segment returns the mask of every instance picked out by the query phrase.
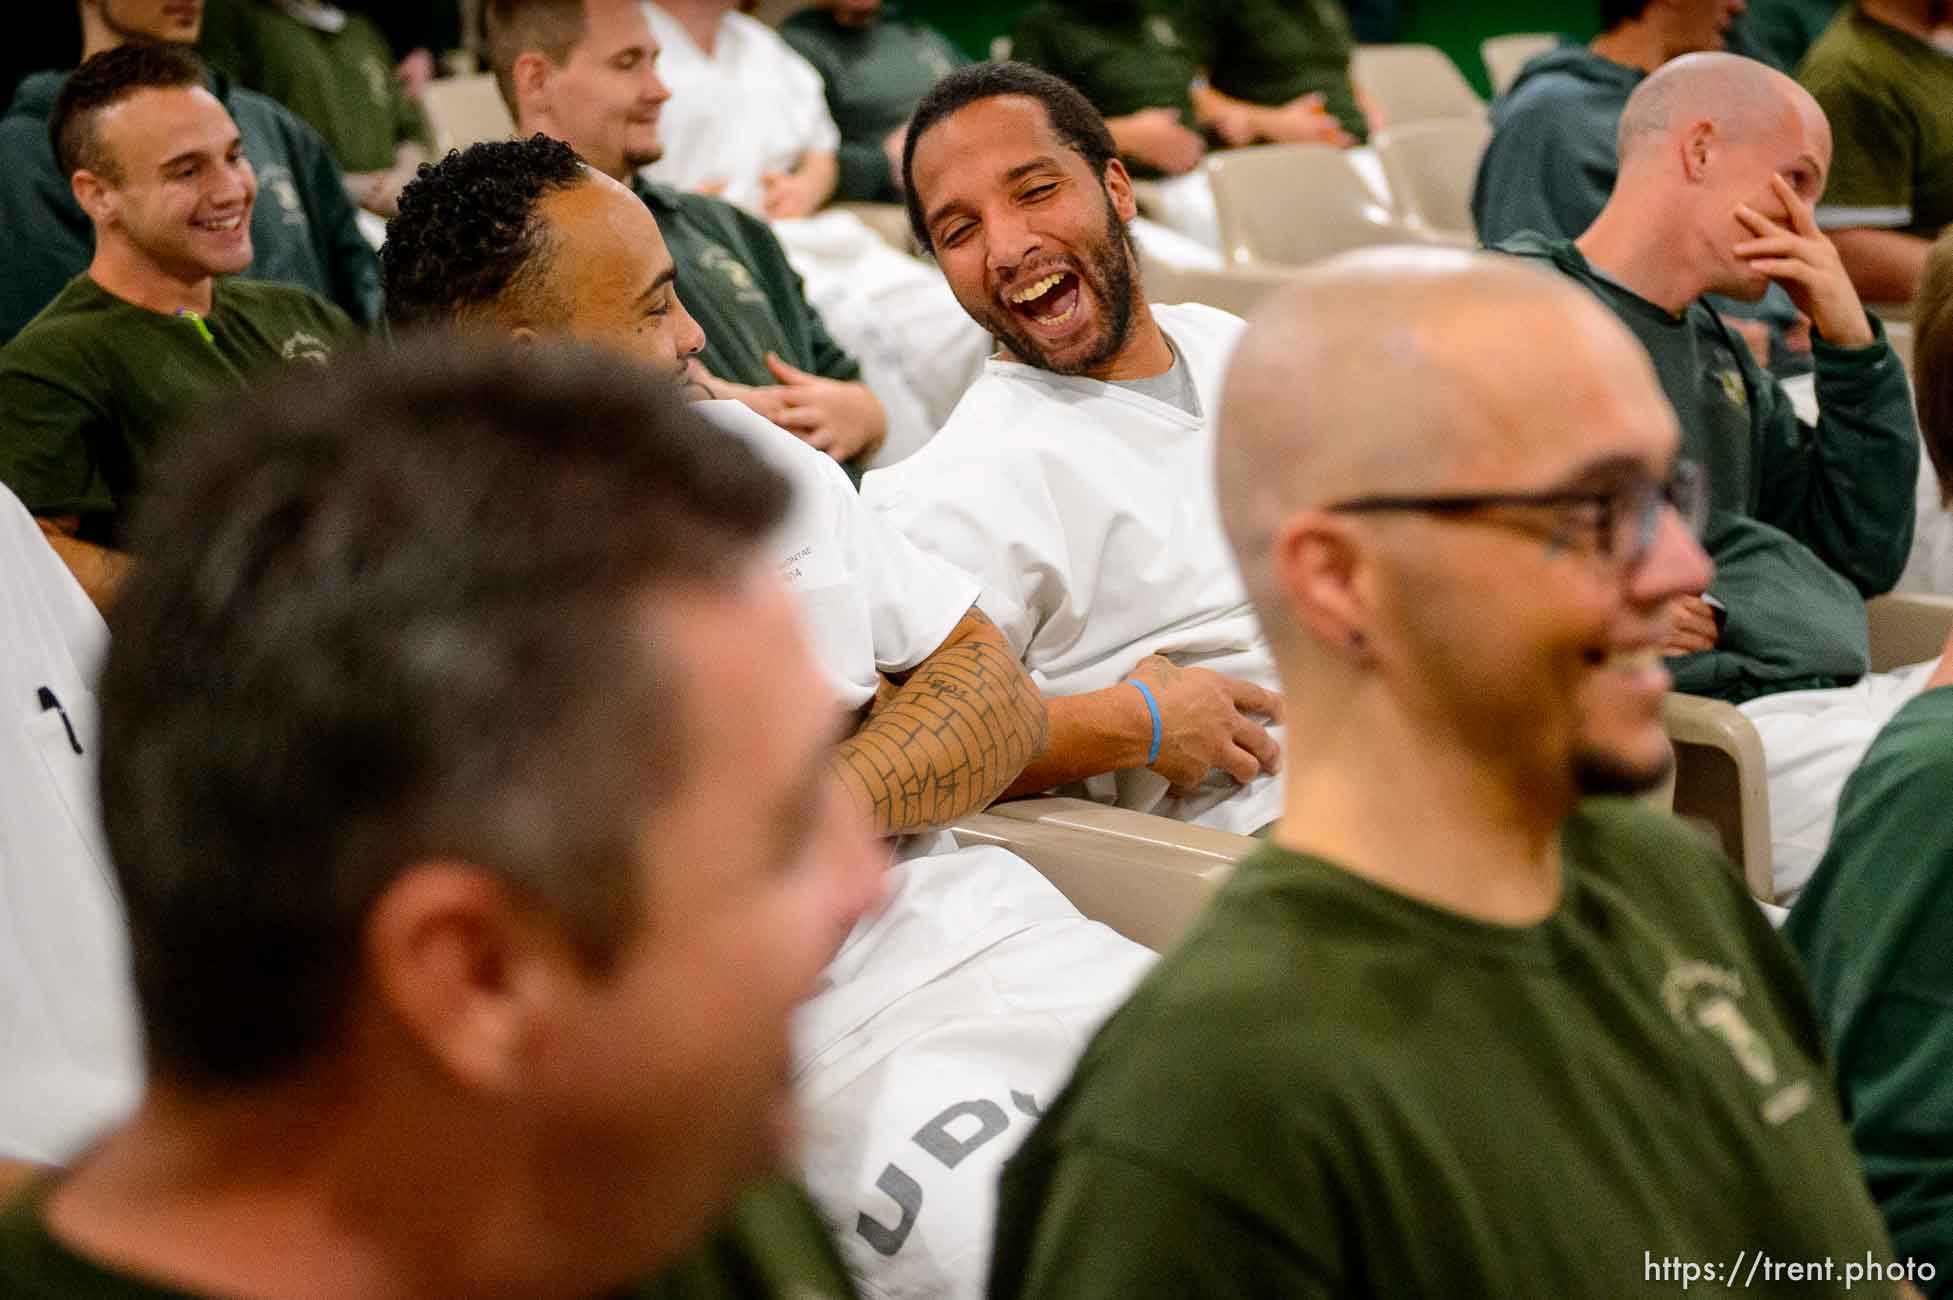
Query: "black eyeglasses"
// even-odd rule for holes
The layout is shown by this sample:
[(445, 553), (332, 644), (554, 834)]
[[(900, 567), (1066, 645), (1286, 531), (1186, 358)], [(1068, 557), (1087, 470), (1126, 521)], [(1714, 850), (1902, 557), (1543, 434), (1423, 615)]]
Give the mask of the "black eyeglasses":
[(1327, 510), (1346, 513), (1413, 512), (1455, 517), (1504, 508), (1556, 510), (1559, 519), (1544, 534), (1555, 548), (1564, 549), (1583, 541), (1594, 552), (1632, 567), (1642, 561), (1653, 547), (1665, 506), (1674, 508), (1693, 537), (1701, 538), (1708, 511), (1707, 477), (1703, 470), (1692, 461), (1676, 460), (1665, 482), (1645, 479), (1608, 489), (1572, 489), (1531, 493), (1466, 494), (1431, 496), (1373, 496), (1356, 498), (1328, 505)]

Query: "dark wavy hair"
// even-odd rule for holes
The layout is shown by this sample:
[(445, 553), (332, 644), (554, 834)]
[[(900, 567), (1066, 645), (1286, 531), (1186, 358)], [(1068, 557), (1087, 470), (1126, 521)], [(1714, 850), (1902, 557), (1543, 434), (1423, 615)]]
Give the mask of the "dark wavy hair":
[(1095, 175), (1103, 177), (1107, 164), (1117, 156), (1117, 148), (1100, 112), (1075, 87), (1050, 73), (1021, 62), (991, 62), (967, 66), (945, 75), (925, 94), (912, 115), (904, 145), (902, 168), (907, 214), (919, 247), (934, 251), (925, 222), (925, 214), (914, 187), (913, 161), (918, 142), (934, 126), (971, 104), (999, 96), (1023, 96), (1041, 103), (1052, 128), (1062, 142), (1085, 161)]
[(578, 155), (563, 142), (538, 134), (526, 140), (483, 142), (421, 166), (400, 197), (398, 214), (390, 220), (381, 253), (386, 319), (394, 331), (447, 322), (454, 318), (518, 308), (533, 318), (560, 314), (546, 292), (554, 241), (535, 211), (542, 198), (586, 183), (590, 174)]
[(99, 53), (85, 60), (63, 83), (48, 118), (48, 137), (63, 178), (72, 176), (77, 170), (87, 170), (116, 185), (122, 181), (120, 165), (103, 146), (96, 128), (98, 114), (140, 90), (205, 86), (207, 79), (205, 66), (190, 46), (138, 40)]

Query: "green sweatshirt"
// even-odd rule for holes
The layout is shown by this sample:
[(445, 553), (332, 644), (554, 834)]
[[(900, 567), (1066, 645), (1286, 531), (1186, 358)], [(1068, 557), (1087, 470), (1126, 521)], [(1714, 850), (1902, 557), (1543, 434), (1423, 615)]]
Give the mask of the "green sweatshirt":
[[(259, 191), (251, 222), (254, 257), (245, 277), (297, 285), (333, 302), (362, 325), (378, 319), (380, 288), (378, 260), (359, 230), (339, 170), (318, 134), (285, 107), (213, 73), (209, 86), (231, 114), (258, 179)], [(24, 80), (0, 125), (0, 221), (9, 245), (8, 273), (0, 279), (0, 345), (10, 339), (88, 265), (93, 255), (93, 229), (56, 164), (48, 134), (48, 116), (66, 73), (44, 71)]]
[(1925, 1290), (1934, 1297), (1953, 1295), (1953, 961), (1953, 820), (1946, 817), (1945, 798), (1953, 783), (1953, 688), (1939, 688), (1910, 700), (1878, 736), (1843, 791), (1829, 848), (1792, 910), (1783, 933), (1803, 957), (1820, 1020), (1836, 1054), (1838, 1076), (1856, 1147), (1900, 1255), (1934, 1263), (1939, 1276)]
[(1760, 58), (1787, 73), (1792, 73), (1839, 8), (1841, 0), (1750, 0), (1745, 13), (1738, 17), (1730, 32), (1733, 51)]
[(1953, 220), (1953, 58), (1925, 41), (1865, 15), (1854, 3), (1843, 8), (1808, 52), (1796, 75), (1824, 110), (1834, 137), (1833, 163), (1817, 216), (1825, 228), (1889, 228), (1931, 240)]
[(1195, 33), (1210, 86), (1221, 93), (1259, 105), (1279, 106), (1308, 93), (1322, 94), (1325, 107), (1360, 144), (1368, 138), (1368, 124), (1356, 100), (1349, 70), (1354, 43), (1349, 20), (1338, 0), (1185, 0), (1181, 6), (1182, 26)]
[(291, 17), (273, 0), (206, 0), (199, 50), (209, 62), (247, 87), (279, 101), (318, 130), (343, 170), (358, 173), (388, 170), (394, 165), (398, 144), (427, 138), (421, 110), (406, 96), (398, 80), (391, 47), (370, 20), (359, 14), (346, 14), (343, 27), (331, 33)]
[(1474, 185), (1472, 211), (1480, 241), (1495, 244), (1527, 231), (1570, 239), (1584, 232), (1606, 204), (1618, 172), (1616, 136), (1619, 117), (1632, 90), (1646, 74), (1602, 58), (1583, 45), (1564, 44), (1529, 61), (1491, 109), (1492, 139), (1481, 161)]
[[(1482, 923), (1375, 885), (1329, 862), (1268, 845), (1244, 861), (1183, 939), (1094, 1038), (1073, 1077), (1004, 1171), (990, 1296), (1066, 1300), (1412, 1297), (1565, 1300), (1684, 1295), (1682, 1263), (1719, 1270), (1693, 1276), (1701, 1294), (1794, 1298), (1843, 1293), (1747, 1270), (1755, 1259), (1800, 1260), (1889, 1263), (1890, 1247), (1849, 1145), (1812, 1010), (1794, 962), (1725, 861), (1694, 831), (1626, 801), (1592, 801), (1561, 829), (1563, 895), (1552, 915), (1530, 927)], [(1862, 1286), (1851, 1294), (1891, 1296), (1894, 1288)]]
[[(628, 1288), (610, 1300), (851, 1300), (855, 1292), (815, 1210), (797, 1186), (773, 1181), (748, 1191), (712, 1238), (650, 1284)], [(0, 1211), (0, 1295), (56, 1300), (201, 1300), (192, 1293), (142, 1280), (86, 1259), (52, 1238), (41, 1219), (41, 1207), (52, 1184), (35, 1184)]]
[(218, 280), (211, 310), (201, 321), (154, 312), (116, 298), (85, 275), (76, 277), (36, 319), (0, 351), (0, 479), (37, 516), (81, 515), (83, 540), (115, 545), (140, 490), (159, 437), (194, 403), (242, 382), (258, 368), (296, 359), (321, 362), (364, 337), (343, 312), (301, 289), (255, 281)]
[[(1191, 99), (1192, 82), (1204, 58), (1197, 33), (1186, 29), (1175, 8), (1163, 0), (1045, 0), (1023, 15), (1013, 35), (1012, 57), (1055, 74), (1075, 86), (1106, 117), (1121, 117), (1159, 106), (1175, 111), (1184, 125), (1198, 129)], [(1157, 177), (1158, 169), (1127, 159), (1135, 176)]]
[(1593, 269), (1573, 243), (1523, 235), (1499, 246), (1500, 251), (1544, 261), (1583, 284), (1611, 308), (1647, 348), (1662, 386), (1681, 423), (1683, 452), (1710, 472), (1712, 518), (1705, 543), (1719, 570), (1712, 590), (1729, 612), (1717, 650), (1670, 661), (1678, 689), (1737, 701), (1776, 691), (1846, 683), (1867, 671), (1869, 651), (1863, 599), (1890, 589), (1906, 563), (1913, 531), (1919, 438), (1905, 373), (1882, 333), (1871, 346), (1846, 350), (1818, 338), (1814, 345), (1820, 420), (1814, 428), (1801, 422), (1781, 384), (1757, 367), (1747, 347), (1699, 300), (1678, 319)]
[(681, 191), (634, 176), (630, 186), (652, 211), (677, 267), (679, 297), (702, 328), (708, 341), (700, 359), (719, 378), (751, 386), (769, 386), (778, 382), (764, 362), (769, 349), (794, 367), (832, 379), (852, 381), (861, 378), (859, 364), (831, 338), (777, 240), (763, 222), (720, 199)]
[(835, 21), (831, 10), (816, 7), (798, 10), (780, 27), (783, 38), (815, 67), (823, 79), (828, 108), (843, 138), (838, 153), (840, 173), (835, 197), (839, 200), (901, 202), (899, 178), (893, 174), (884, 147), (887, 137), (906, 123), (918, 101), (938, 79), (969, 61), (946, 38), (922, 21), (907, 18), (890, 6), (868, 27), (844, 27)]

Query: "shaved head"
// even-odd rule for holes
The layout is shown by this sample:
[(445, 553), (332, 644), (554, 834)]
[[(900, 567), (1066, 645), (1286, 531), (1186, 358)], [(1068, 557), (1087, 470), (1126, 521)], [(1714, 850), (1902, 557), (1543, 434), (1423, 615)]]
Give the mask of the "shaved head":
[(1564, 277), (1506, 257), (1444, 249), (1382, 248), (1348, 253), (1305, 271), (1254, 314), (1226, 376), (1217, 446), (1217, 483), (1223, 518), (1251, 597), (1277, 651), (1295, 638), (1274, 571), (1273, 544), (1284, 519), (1347, 498), (1510, 487), (1494, 480), (1505, 462), (1550, 453), (1558, 433), (1544, 414), (1575, 398), (1573, 390), (1619, 385), (1647, 418), (1673, 426), (1644, 352), (1597, 300)]
[(1741, 138), (1782, 124), (1790, 113), (1807, 111), (1823, 117), (1814, 100), (1791, 78), (1755, 60), (1726, 53), (1694, 53), (1671, 60), (1644, 79), (1627, 100), (1618, 128), (1618, 153), (1624, 170), (1641, 155), (1652, 151), (1676, 131), (1698, 120), (1712, 120), (1726, 137)]

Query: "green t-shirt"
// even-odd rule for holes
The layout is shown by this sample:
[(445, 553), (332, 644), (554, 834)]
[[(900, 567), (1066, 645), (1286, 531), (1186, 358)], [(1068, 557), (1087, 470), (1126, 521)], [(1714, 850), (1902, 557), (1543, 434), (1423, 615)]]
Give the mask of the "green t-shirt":
[(159, 436), (182, 412), (207, 395), (238, 384), (260, 367), (297, 359), (320, 361), (363, 336), (343, 311), (299, 288), (236, 278), (216, 281), (211, 312), (201, 321), (157, 313), (116, 298), (83, 273), (0, 352), (0, 478), (36, 515), (82, 515), (84, 539), (113, 545), (141, 487)]
[[(619, 1293), (618, 1300), (852, 1300), (854, 1293), (842, 1264), (813, 1206), (794, 1184), (773, 1181), (748, 1190), (715, 1235), (653, 1282)], [(0, 1213), (0, 1295), (53, 1300), (199, 1300), (194, 1295), (106, 1269), (70, 1251), (48, 1233), (38, 1211), (50, 1185), (33, 1186)]]
[(1523, 236), (1498, 244), (1498, 250), (1547, 262), (1587, 287), (1616, 313), (1644, 346), (1681, 425), (1683, 454), (1707, 467), (1713, 508), (1706, 544), (1718, 570), (1712, 591), (1729, 609), (1718, 650), (1670, 661), (1679, 689), (1738, 701), (1769, 692), (1841, 684), (1867, 672), (1869, 649), (1862, 598), (1890, 589), (1908, 559), (1913, 529), (1920, 440), (1904, 370), (1883, 335), (1864, 349), (1839, 348), (1818, 337), (1814, 343), (1815, 383), (1821, 414), (1816, 427), (1802, 424), (1781, 384), (1757, 366), (1749, 349), (1699, 300), (1678, 319), (1592, 268), (1573, 243)]
[(400, 86), (391, 49), (382, 33), (362, 14), (345, 14), (343, 26), (333, 32), (298, 20), (272, 0), (206, 0), (199, 49), (209, 62), (245, 86), (276, 99), (311, 124), (325, 140), (341, 168), (352, 173), (380, 171), (393, 167), (400, 142), (426, 139), (425, 120)]
[[(1074, 85), (1105, 117), (1121, 117), (1159, 106), (1177, 111), (1183, 124), (1197, 128), (1190, 88), (1203, 56), (1197, 34), (1185, 29), (1176, 7), (1159, 0), (1045, 0), (1023, 15), (1013, 35), (1012, 58), (1044, 69)], [(1157, 169), (1128, 160), (1136, 176), (1158, 176)]]
[(778, 382), (764, 362), (769, 349), (794, 367), (832, 379), (851, 381), (860, 379), (859, 364), (833, 340), (814, 308), (807, 301), (800, 277), (793, 271), (780, 244), (764, 223), (728, 202), (633, 177), (632, 188), (652, 211), (678, 270), (677, 291), (690, 314), (699, 322), (707, 341), (700, 359), (719, 378), (751, 386), (769, 386)]
[(793, 14), (780, 28), (783, 38), (815, 67), (823, 79), (828, 107), (843, 139), (837, 153), (840, 171), (836, 200), (900, 202), (903, 194), (883, 148), (886, 137), (905, 124), (920, 99), (937, 80), (968, 61), (946, 38), (926, 24), (887, 10), (869, 27), (845, 27), (837, 23), (829, 9), (808, 7)]
[[(1888, 1262), (1891, 1250), (1848, 1143), (1799, 971), (1726, 862), (1696, 832), (1624, 800), (1587, 803), (1562, 828), (1563, 898), (1546, 921), (1519, 928), (1480, 923), (1374, 885), (1327, 862), (1269, 846), (1246, 859), (1185, 937), (1090, 1044), (1074, 1077), (1004, 1172), (990, 1295), (1071, 1300), (1132, 1297), (1596, 1297), (1681, 1294), (1681, 1262), (1724, 1270), (1761, 1252), (1773, 1261)], [(1746, 1296), (1836, 1294), (1758, 1274)]]
[(1939, 688), (1908, 701), (1879, 735), (1842, 792), (1830, 846), (1792, 911), (1783, 933), (1803, 957), (1820, 1021), (1835, 1050), (1837, 1073), (1858, 1154), (1901, 1256), (1934, 1263), (1939, 1277), (1927, 1293), (1944, 1296), (1953, 1284), (1953, 961), (1953, 819), (1946, 816), (1945, 799), (1953, 783), (1953, 688)]
[(1856, 4), (1846, 4), (1808, 53), (1796, 74), (1828, 116), (1834, 141), (1832, 166), (1817, 217), (1826, 228), (1879, 227), (1932, 238), (1953, 219), (1953, 58), (1908, 34), (1863, 15)]
[(1229, 96), (1262, 105), (1281, 105), (1308, 93), (1321, 93), (1326, 108), (1359, 143), (1367, 138), (1368, 124), (1355, 98), (1349, 71), (1354, 42), (1348, 18), (1338, 0), (1183, 0), (1183, 26), (1195, 33), (1210, 86)]

